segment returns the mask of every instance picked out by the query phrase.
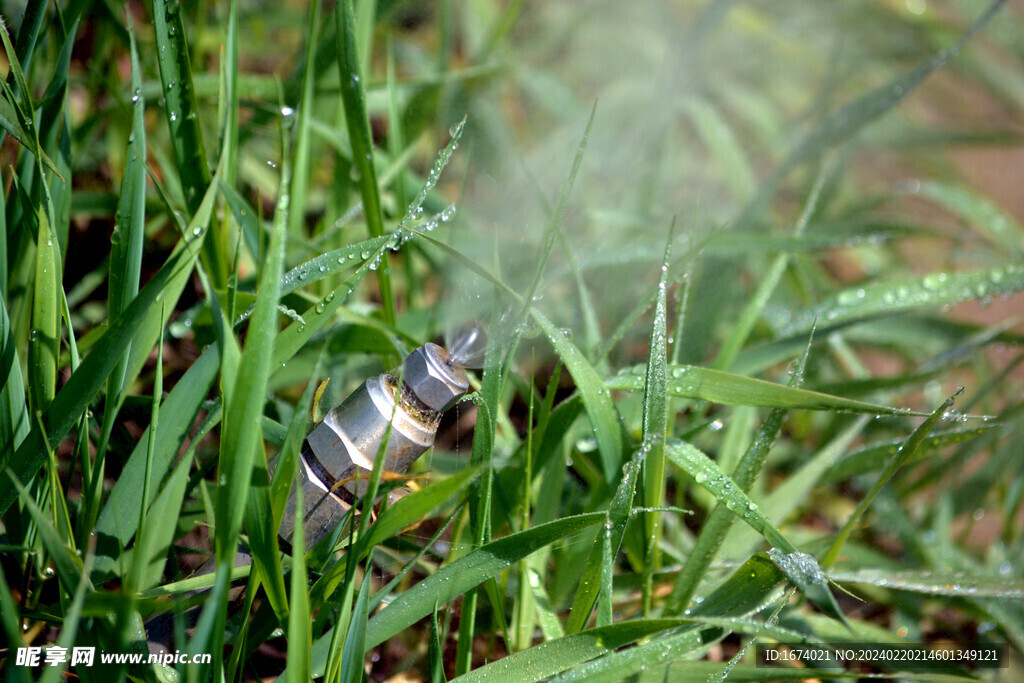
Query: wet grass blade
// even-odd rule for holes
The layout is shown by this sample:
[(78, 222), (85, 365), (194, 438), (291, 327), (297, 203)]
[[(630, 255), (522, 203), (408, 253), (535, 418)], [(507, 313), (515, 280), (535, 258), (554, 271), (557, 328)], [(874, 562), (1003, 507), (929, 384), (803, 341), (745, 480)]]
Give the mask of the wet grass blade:
[[(852, 412), (882, 415), (917, 415), (904, 409), (868, 403), (797, 388), (698, 366), (673, 365), (669, 367), (667, 389), (669, 395), (678, 397), (704, 400), (727, 405)], [(609, 378), (604, 382), (609, 389), (638, 392), (643, 391), (644, 378), (637, 366)]]
[[(219, 465), (215, 542), (218, 584), (226, 585), (227, 573), (233, 563), (248, 499), (253, 466), (258, 453), (263, 453), (262, 432), (260, 426), (277, 330), (277, 309), (284, 266), (284, 257), (289, 204), (289, 164), (287, 156), (283, 154), (281, 188), (275, 212), (275, 225), (261, 272), (254, 313), (248, 329), (232, 391), (226, 396)], [(226, 616), (226, 600), (217, 603), (217, 623), (222, 624)], [(214, 671), (220, 670), (219, 658), (215, 658)]]
[(999, 576), (988, 576), (946, 571), (905, 571), (886, 569), (861, 569), (853, 571), (829, 571), (829, 579), (838, 582), (868, 585), (922, 594), (977, 598), (997, 598), (1009, 600), (1024, 600), (1024, 579)]
[(38, 233), (32, 303), (31, 330), (29, 341), (29, 383), (34, 411), (41, 411), (47, 408), (55, 395), (61, 328), (61, 315), (60, 294), (61, 269), (59, 263), (59, 245), (51, 230), (46, 211), (40, 210), (37, 215), (39, 229)]
[[(292, 570), (287, 622), (289, 653), (285, 673), (286, 683), (304, 683), (310, 680), (310, 654), (312, 643), (310, 603), (308, 591), (303, 524), (296, 524), (293, 533)], [(295, 505), (297, 510), (302, 510), (302, 486), (296, 486)]]
[(881, 316), (892, 316), (923, 308), (938, 308), (973, 299), (988, 301), (996, 297), (1007, 296), (1024, 289), (1024, 266), (1012, 263), (1005, 265), (958, 273), (936, 272), (921, 276), (871, 284), (842, 290), (828, 300), (794, 316), (794, 320), (784, 328), (783, 335), (804, 334), (818, 319), (820, 327), (827, 328), (852, 322), (867, 320)]
[[(211, 176), (193, 84), (193, 79), (185, 28), (178, 0), (153, 0), (153, 22), (163, 94), (166, 105), (166, 117), (178, 175), (189, 211), (194, 215), (198, 212), (211, 182)], [(225, 286), (229, 264), (225, 257), (226, 247), (221, 242), (225, 235), (215, 234), (203, 242), (204, 262), (217, 288)]]
[(589, 630), (544, 643), (524, 651), (512, 654), (502, 659), (483, 666), (453, 680), (462, 683), (470, 683), (476, 681), (498, 681), (502, 683), (525, 683), (544, 679), (599, 656), (658, 633), (683, 625), (683, 620), (665, 619), (651, 620), (634, 620)]
[(867, 494), (863, 498), (837, 535), (822, 560), (822, 566), (828, 569), (835, 565), (846, 541), (859, 524), (863, 515), (882, 488), (903, 465), (913, 456), (942, 416), (953, 404), (955, 397), (950, 397), (917, 428), (901, 446)]
[(647, 452), (643, 447), (625, 467), (614, 496), (605, 514), (604, 527), (597, 535), (579, 577), (578, 585), (565, 631), (576, 634), (584, 629), (602, 592), (608, 588), (606, 575), (621, 546), (641, 467)]
[(642, 414), (643, 442), (647, 454), (642, 465), (642, 481), (643, 503), (647, 510), (643, 514), (645, 554), (645, 579), (643, 591), (644, 616), (650, 616), (653, 585), (653, 573), (661, 567), (660, 545), (662, 532), (659, 508), (663, 507), (665, 492), (665, 465), (664, 446), (668, 427), (667, 406), (667, 291), (674, 227), (674, 223), (670, 228), (660, 275), (649, 346)]
[[(343, 0), (336, 9), (336, 28), (337, 52), (342, 102), (344, 107), (346, 124), (352, 149), (352, 163), (358, 174), (358, 183), (368, 230), (371, 237), (378, 237), (384, 234), (383, 216), (375, 166), (373, 160), (373, 148), (358, 57), (355, 34), (356, 28), (351, 0)], [(384, 258), (377, 273), (377, 279), (382, 301), (384, 322), (393, 327), (395, 323), (395, 308), (387, 259)]]
[(488, 543), (440, 569), (400, 595), (370, 620), (367, 629), (366, 648), (374, 647), (431, 613), (435, 602), (446, 603), (511, 566), (516, 562), (545, 546), (601, 522), (605, 517), (604, 513), (591, 513), (569, 517), (537, 526)]
[[(623, 458), (622, 429), (618, 413), (604, 382), (580, 350), (539, 310), (532, 309), (530, 313), (548, 337), (556, 352), (570, 373), (581, 396), (597, 442), (601, 458), (602, 472), (609, 487), (619, 479)], [(638, 390), (643, 390), (644, 378), (639, 377), (637, 386)]]

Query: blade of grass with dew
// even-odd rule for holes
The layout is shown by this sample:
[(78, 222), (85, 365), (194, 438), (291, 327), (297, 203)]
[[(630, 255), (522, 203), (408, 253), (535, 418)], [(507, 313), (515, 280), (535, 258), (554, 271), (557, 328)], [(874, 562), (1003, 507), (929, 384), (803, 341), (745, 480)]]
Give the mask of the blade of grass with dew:
[[(26, 646), (21, 625), (21, 616), (19, 607), (15, 602), (9, 585), (6, 579), (4, 572), (0, 572), (0, 622), (6, 635), (9, 648)], [(9, 667), (8, 674), (8, 680), (12, 683), (26, 683), (30, 680), (28, 667)]]
[(862, 516), (882, 488), (892, 477), (914, 454), (946, 411), (953, 405), (955, 396), (949, 398), (932, 413), (903, 443), (875, 483), (840, 530), (822, 560), (822, 565), (826, 570), (831, 569), (839, 558), (843, 545), (860, 522)]
[(653, 588), (653, 573), (661, 567), (660, 543), (662, 534), (660, 508), (664, 506), (665, 488), (665, 464), (664, 447), (668, 426), (667, 409), (667, 297), (668, 273), (675, 227), (673, 223), (669, 230), (658, 286), (658, 291), (650, 339), (643, 400), (642, 429), (642, 442), (649, 450), (641, 466), (641, 485), (643, 504), (647, 509), (643, 514), (644, 536), (644, 572), (645, 578), (642, 597), (644, 616), (650, 617)]
[(3, 473), (4, 478), (12, 483), (26, 509), (34, 522), (43, 545), (53, 563), (55, 572), (60, 584), (67, 596), (74, 596), (82, 576), (82, 560), (73, 553), (46, 513), (41, 510), (36, 503), (32, 494), (21, 483), (9, 468)]
[[(336, 47), (342, 100), (349, 137), (352, 148), (352, 163), (358, 174), (358, 184), (370, 237), (378, 237), (384, 234), (383, 216), (375, 167), (373, 161), (373, 147), (360, 72), (355, 33), (356, 27), (353, 13), (352, 0), (342, 0), (335, 13), (336, 21)], [(395, 310), (387, 258), (381, 261), (377, 276), (382, 302), (383, 320), (391, 326), (395, 326)]]
[[(313, 117), (315, 100), (315, 87), (317, 72), (314, 66), (314, 59), (317, 48), (318, 28), (320, 24), (320, 2), (312, 2), (309, 8), (308, 25), (311, 29), (305, 33), (304, 63), (301, 96), (298, 105), (297, 120), (295, 124), (295, 148), (291, 192), (292, 204), (288, 229), (289, 234), (294, 237), (305, 236), (304, 230), (306, 199), (309, 189), (309, 182), (311, 158), (311, 144), (310, 121)], [(296, 114), (282, 108), (282, 114), (286, 119)]]
[[(132, 127), (128, 142), (124, 172), (111, 242), (111, 251), (109, 260), (108, 317), (112, 320), (118, 317), (138, 292), (145, 231), (146, 150), (145, 101), (141, 94), (141, 71), (134, 32), (130, 30), (131, 85), (133, 90), (132, 105)], [(123, 391), (128, 358), (126, 353), (108, 379), (107, 392), (108, 402), (118, 406)]]
[(435, 600), (446, 603), (461, 595), (466, 591), (513, 565), (517, 561), (543, 547), (601, 522), (605, 517), (605, 513), (589, 513), (568, 517), (531, 528), (488, 543), (440, 569), (399, 596), (368, 622), (366, 647), (370, 648), (378, 645), (431, 612)]
[[(570, 670), (553, 679), (560, 682), (571, 681), (586, 681), (590, 683), (617, 683), (638, 675), (656, 675), (664, 667), (668, 667), (674, 662), (686, 659), (686, 666), (697, 663), (692, 661), (704, 649), (728, 633), (764, 634), (778, 641), (789, 642), (806, 642), (808, 637), (804, 633), (747, 619), (731, 618), (701, 617), (686, 624), (676, 633), (654, 638), (633, 648), (611, 653)], [(698, 630), (702, 626), (718, 627), (713, 630)]]
[(828, 573), (829, 579), (837, 582), (867, 585), (923, 594), (976, 598), (997, 598), (1009, 600), (1024, 600), (1024, 579), (999, 576), (989, 576), (946, 571), (908, 571), (869, 569), (859, 569), (852, 571), (832, 571)]
[[(867, 447), (852, 453), (832, 463), (820, 478), (823, 483), (836, 483), (883, 468), (899, 451), (900, 443), (887, 443)], [(992, 430), (1001, 428), (997, 425), (985, 425), (974, 428), (959, 430), (932, 435), (923, 440), (914, 456), (906, 461), (907, 465), (931, 456), (940, 448), (965, 442)]]
[(817, 562), (812, 556), (799, 552), (779, 531), (735, 482), (721, 471), (715, 462), (697, 448), (686, 442), (673, 441), (666, 448), (666, 453), (671, 461), (690, 475), (700, 485), (706, 489), (723, 505), (759, 533), (772, 547), (772, 551), (778, 554), (780, 558), (777, 562), (790, 578), (807, 598), (828, 614), (842, 621), (846, 621), (825, 581)]
[[(703, 525), (696, 541), (690, 550), (683, 567), (676, 578), (675, 584), (666, 604), (666, 614), (679, 613), (690, 601), (723, 543), (736, 518), (726, 506), (715, 506)], [(771, 411), (760, 427), (746, 451), (733, 470), (733, 479), (744, 493), (748, 493), (762, 469), (766, 459), (777, 438), (787, 414), (785, 409), (776, 408)], [(813, 340), (811, 336), (790, 382), (791, 387), (798, 385), (802, 379)]]
[(31, 329), (29, 340), (29, 385), (31, 389), (31, 404), (37, 412), (47, 409), (55, 394), (60, 337), (61, 336), (59, 293), (61, 273), (59, 262), (59, 244), (51, 232), (47, 212), (41, 209), (38, 213), (39, 228), (36, 251), (36, 262), (33, 289)]
[(362, 579), (351, 617), (349, 627), (341, 657), (341, 668), (340, 675), (337, 680), (353, 683), (361, 683), (365, 675), (363, 667), (368, 616), (368, 603), (371, 592), (370, 587), (371, 582), (370, 573), (365, 573)]
[[(760, 506), (766, 517), (781, 525), (807, 497), (812, 489), (817, 485), (822, 475), (862, 432), (871, 420), (870, 416), (862, 415), (837, 434), (814, 455), (761, 501)], [(732, 529), (722, 546), (722, 556), (727, 557), (745, 556), (756, 549), (760, 540), (754, 531), (746, 527), (737, 527)]]
[[(215, 540), (215, 555), (217, 559), (216, 583), (208, 605), (213, 608), (204, 613), (189, 646), (190, 652), (214, 652), (213, 672), (218, 675), (222, 668), (222, 658), (219, 653), (226, 620), (228, 573), (233, 563), (247, 503), (254, 459), (263, 449), (259, 419), (262, 413), (277, 328), (277, 310), (284, 259), (285, 236), (289, 206), (289, 160), (286, 152), (282, 157), (280, 193), (275, 211), (275, 225), (261, 273), (255, 309), (242, 352), (234, 388), (225, 403), (219, 463)], [(212, 624), (219, 626), (210, 633)]]
[(527, 650), (509, 655), (499, 660), (485, 665), (453, 680), (462, 683), (470, 683), (474, 681), (498, 681), (502, 683), (537, 681), (558, 674), (566, 669), (663, 631), (683, 625), (683, 620), (669, 619), (652, 620), (633, 620), (580, 632), (541, 644)]
[(619, 482), (613, 498), (604, 516), (604, 530), (611, 532), (608, 540), (609, 552), (605, 551), (606, 540), (604, 534), (598, 533), (579, 577), (578, 588), (574, 597), (572, 607), (565, 631), (571, 634), (583, 631), (605, 585), (604, 577), (605, 565), (611, 562), (620, 549), (635, 491), (637, 479), (648, 448), (645, 443), (638, 451), (634, 458), (623, 467), (623, 474)]
[(879, 317), (896, 315), (924, 308), (939, 308), (973, 299), (988, 301), (995, 297), (1006, 296), (1024, 289), (1024, 266), (1012, 263), (960, 273), (935, 272), (922, 276), (892, 280), (843, 290), (821, 304), (795, 314), (783, 331), (784, 336), (806, 332), (816, 319), (822, 328)]
[[(304, 525), (300, 523), (295, 525), (293, 538), (292, 569), (288, 608), (287, 629), (289, 652), (285, 673), (286, 683), (304, 683), (310, 680), (310, 653), (312, 645), (312, 627), (305, 560)], [(296, 510), (302, 510), (302, 486), (295, 485), (295, 502)]]
[[(179, 4), (176, 0), (153, 0), (153, 22), (163, 94), (166, 104), (166, 116), (176, 167), (189, 211), (195, 216), (211, 183), (211, 177), (192, 79), (192, 70), (184, 25)], [(227, 277), (226, 247), (222, 242), (225, 236), (218, 232), (203, 242), (203, 259), (216, 287), (220, 289), (225, 285)]]
[[(610, 395), (601, 378), (577, 347), (539, 310), (531, 309), (530, 313), (548, 337), (557, 354), (570, 373), (582, 398), (585, 409), (590, 420), (601, 457), (602, 472), (609, 487), (618, 480), (622, 461), (623, 448), (621, 422)], [(643, 389), (644, 379), (640, 377), (639, 388)]]
[[(670, 396), (703, 400), (727, 405), (853, 412), (883, 415), (916, 415), (904, 409), (863, 402), (792, 387), (703, 367), (686, 365), (670, 365), (668, 371), (669, 376), (667, 390)], [(644, 381), (640, 366), (635, 366), (606, 379), (605, 384), (610, 389), (638, 392), (643, 391)]]

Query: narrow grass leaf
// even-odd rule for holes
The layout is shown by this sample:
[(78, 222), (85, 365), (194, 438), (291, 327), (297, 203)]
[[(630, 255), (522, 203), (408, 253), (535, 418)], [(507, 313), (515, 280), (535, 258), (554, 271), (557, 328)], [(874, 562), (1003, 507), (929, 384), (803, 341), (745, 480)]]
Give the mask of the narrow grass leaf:
[(667, 292), (674, 227), (674, 223), (670, 228), (660, 275), (649, 346), (648, 363), (646, 369), (642, 421), (644, 447), (648, 450), (642, 465), (642, 486), (644, 506), (649, 509), (644, 513), (645, 580), (643, 594), (644, 615), (649, 617), (653, 588), (653, 573), (662, 566), (659, 547), (662, 533), (660, 508), (664, 506), (665, 486), (665, 460), (664, 449), (668, 423), (667, 408)]
[(882, 282), (842, 290), (825, 302), (794, 315), (792, 320), (781, 332), (786, 335), (800, 334), (809, 330), (815, 320), (828, 327), (884, 316), (896, 315), (923, 308), (939, 308), (973, 299), (989, 301), (996, 297), (1007, 296), (1024, 289), (1024, 266), (1013, 263), (965, 272), (934, 272), (926, 275)]
[[(352, 0), (343, 0), (336, 9), (336, 45), (342, 101), (352, 152), (353, 167), (358, 174), (358, 184), (370, 237), (381, 237), (384, 233), (383, 216), (375, 166), (373, 162), (373, 148), (355, 36), (356, 27), (352, 4)], [(393, 327), (395, 323), (395, 311), (387, 259), (383, 259), (377, 272), (377, 278), (382, 301), (384, 321)]]
[(997, 598), (1009, 600), (1024, 600), (1024, 579), (999, 576), (990, 576), (944, 571), (920, 571), (877, 569), (861, 569), (853, 571), (832, 571), (828, 573), (828, 578), (833, 581), (874, 586), (930, 595), (941, 595), (976, 598)]
[(578, 580), (578, 587), (573, 602), (566, 629), (567, 633), (576, 633), (584, 629), (607, 580), (606, 572), (620, 549), (642, 464), (647, 453), (646, 448), (641, 448), (636, 455), (623, 469), (623, 475), (620, 480), (613, 498), (605, 514), (603, 533), (599, 532), (594, 542)]
[[(163, 401), (154, 441), (151, 475), (154, 481), (161, 481), (173, 462), (186, 438), (217, 374), (218, 360), (216, 348), (211, 348), (202, 354), (175, 385)], [(142, 488), (146, 462), (146, 445), (150, 440), (148, 427), (143, 433), (114, 485), (100, 514), (94, 529), (100, 541), (95, 571), (100, 574), (111, 569), (111, 562), (130, 541), (136, 530), (141, 502), (138, 493)], [(103, 553), (109, 553), (106, 561)], [(107, 547), (112, 542), (115, 547)]]
[(474, 681), (498, 681), (502, 683), (527, 683), (553, 676), (567, 669), (647, 637), (683, 624), (683, 620), (665, 619), (651, 620), (634, 620), (592, 629), (547, 642), (524, 651), (512, 654), (452, 680), (461, 683), (470, 683)]
[(35, 524), (43, 546), (53, 563), (56, 575), (67, 595), (74, 595), (82, 578), (82, 561), (72, 551), (54, 526), (51, 518), (39, 508), (30, 492), (20, 482), (8, 468), (4, 473), (4, 478), (12, 482), (22, 502)]
[(942, 416), (953, 404), (955, 397), (950, 397), (907, 438), (870, 490), (861, 501), (837, 535), (822, 561), (823, 568), (830, 569), (838, 559), (843, 546), (853, 531), (859, 525), (863, 515), (881, 489), (904, 464), (912, 457)]
[[(108, 298), (108, 319), (116, 319), (138, 292), (145, 235), (146, 161), (145, 101), (141, 93), (141, 71), (134, 32), (130, 30), (131, 83), (133, 91), (132, 102), (132, 127), (127, 146), (125, 166), (120, 189), (120, 195), (110, 242)], [(104, 414), (104, 421), (113, 419), (113, 408), (119, 405), (129, 358), (126, 352), (108, 379), (107, 388), (109, 418)]]
[[(21, 612), (14, 598), (4, 572), (0, 572), (0, 621), (7, 639), (8, 648), (20, 647), (25, 645), (21, 624)], [(12, 683), (26, 683), (30, 680), (28, 667), (12, 667), (8, 665), (7, 670), (8, 680)]]
[(924, 197), (941, 205), (956, 214), (988, 236), (996, 248), (1020, 255), (1024, 250), (1024, 227), (1012, 216), (978, 193), (964, 186), (935, 181), (915, 183), (911, 191), (914, 195)]
[[(762, 380), (703, 367), (686, 365), (670, 365), (668, 372), (667, 392), (672, 396), (710, 401), (727, 405), (853, 412), (881, 415), (917, 415), (904, 409), (868, 403), (778, 384)], [(644, 379), (641, 366), (634, 366), (606, 379), (605, 384), (609, 389), (638, 392), (643, 391)]]
[(730, 477), (721, 471), (717, 464), (701, 451), (687, 442), (673, 440), (666, 446), (666, 453), (671, 461), (690, 475), (696, 483), (709, 491), (718, 502), (734, 513), (763, 536), (768, 543), (790, 553), (796, 551), (795, 547), (788, 541), (760, 511), (758, 507)]
[[(296, 524), (293, 533), (292, 571), (287, 616), (289, 654), (285, 672), (285, 680), (289, 683), (304, 683), (310, 680), (310, 654), (312, 642), (310, 601), (308, 592), (305, 553), (304, 530), (302, 524)], [(297, 510), (302, 510), (302, 486), (296, 486), (295, 505)]]
[[(854, 452), (832, 463), (824, 473), (821, 479), (822, 483), (836, 483), (883, 468), (899, 451), (901, 444), (897, 442), (870, 446)], [(958, 430), (932, 435), (924, 439), (912, 458), (908, 459), (905, 464), (910, 464), (931, 456), (939, 449), (967, 441), (995, 429), (1001, 429), (999, 425), (990, 424), (968, 429)]]
[(338, 680), (348, 683), (360, 683), (364, 678), (365, 673), (363, 667), (368, 616), (368, 603), (371, 592), (370, 588), (371, 580), (369, 574), (364, 574), (352, 613), (341, 659), (341, 672)]
[[(623, 449), (621, 423), (610, 394), (598, 373), (578, 348), (539, 310), (531, 309), (530, 313), (546, 334), (559, 357), (570, 373), (582, 398), (584, 406), (591, 423), (601, 458), (602, 472), (608, 486), (619, 480)], [(643, 390), (644, 378), (640, 376), (638, 390)]]
[[(260, 426), (277, 330), (277, 311), (283, 270), (289, 203), (289, 166), (287, 155), (283, 155), (281, 188), (275, 212), (275, 223), (260, 277), (254, 313), (248, 329), (232, 392), (225, 396), (224, 420), (219, 461), (215, 541), (218, 583), (226, 587), (226, 573), (233, 564), (238, 538), (248, 503), (253, 466), (258, 453), (263, 454), (262, 432)], [(217, 603), (216, 622), (223, 627), (227, 604), (222, 600)], [(214, 668), (219, 671), (219, 657), (215, 657)]]
[(35, 271), (33, 282), (32, 319), (29, 340), (29, 382), (35, 411), (41, 411), (47, 409), (55, 394), (61, 327), (60, 280), (59, 245), (51, 231), (46, 211), (40, 208), (37, 215), (39, 229), (37, 242)]
[(430, 613), (435, 602), (447, 603), (541, 548), (602, 521), (605, 517), (605, 513), (589, 513), (569, 517), (533, 527), (486, 544), (442, 568), (400, 595), (370, 620), (367, 629), (366, 648), (378, 645)]

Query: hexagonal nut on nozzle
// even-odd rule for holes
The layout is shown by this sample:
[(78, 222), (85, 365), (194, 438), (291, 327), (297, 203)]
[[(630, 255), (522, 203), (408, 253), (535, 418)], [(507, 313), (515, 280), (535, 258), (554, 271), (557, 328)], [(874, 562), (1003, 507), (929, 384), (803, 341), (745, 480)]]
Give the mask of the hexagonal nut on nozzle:
[(444, 348), (432, 343), (428, 343), (413, 351), (405, 360), (403, 380), (419, 401), (432, 410), (442, 412), (452, 405), (468, 391), (469, 386), (465, 371), (451, 359), (450, 355)]

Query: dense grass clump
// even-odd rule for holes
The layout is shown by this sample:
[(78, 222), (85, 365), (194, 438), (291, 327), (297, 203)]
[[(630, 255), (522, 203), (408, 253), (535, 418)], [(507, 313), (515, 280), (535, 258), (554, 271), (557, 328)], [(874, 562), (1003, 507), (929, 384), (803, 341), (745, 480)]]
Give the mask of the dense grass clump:
[[(7, 680), (269, 680), (726, 680), (822, 679), (877, 671), (906, 680), (1014, 680), (1024, 674), (1023, 352), (1024, 209), (1013, 173), (1019, 176), (1024, 33), (1017, 8), (948, 0), (822, 2), (375, 2), (227, 4), (31, 2), (0, 31), (8, 68), (0, 103), (3, 171), (0, 242), (0, 620), (8, 645), (0, 659)], [(489, 329), (487, 349), (468, 398), (445, 415), (435, 448), (404, 477), (375, 470), (369, 490), (406, 489), (393, 506), (369, 494), (327, 541), (307, 553), (283, 550), (276, 534), (309, 427), (368, 377), (397, 366), (410, 350), (472, 321)], [(906, 671), (898, 667), (758, 669), (755, 646), (800, 643), (1007, 645), (1010, 669)], [(175, 660), (101, 663), (100, 653), (146, 654), (160, 619), (173, 633)], [(26, 647), (69, 648), (56, 666), (26, 666)], [(69, 661), (75, 648), (92, 648), (94, 665)], [(234, 568), (239, 543), (251, 550), (253, 564)], [(212, 555), (216, 571), (194, 573)]]

